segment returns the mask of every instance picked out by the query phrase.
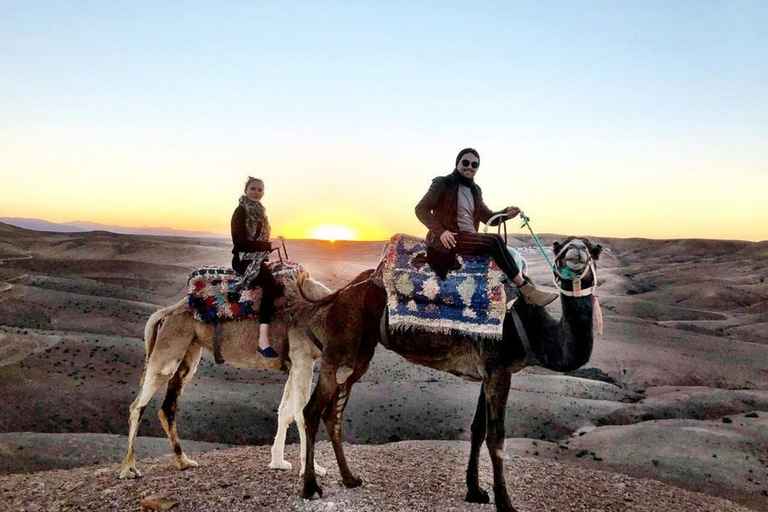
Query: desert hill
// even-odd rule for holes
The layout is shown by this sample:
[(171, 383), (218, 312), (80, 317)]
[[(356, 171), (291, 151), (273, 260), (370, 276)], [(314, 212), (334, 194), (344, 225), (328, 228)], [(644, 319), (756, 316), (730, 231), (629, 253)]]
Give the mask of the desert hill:
[[(532, 367), (514, 376), (507, 415), (508, 452), (525, 464), (556, 464), (559, 472), (571, 467), (656, 480), (670, 486), (724, 498), (758, 511), (768, 509), (768, 242), (620, 239), (592, 238), (607, 248), (598, 266), (605, 332), (597, 341), (590, 365), (568, 376)], [(121, 458), (129, 404), (137, 392), (144, 356), (142, 325), (153, 311), (183, 298), (187, 273), (202, 264), (230, 265), (229, 241), (218, 239), (116, 234), (104, 232), (50, 233), (29, 231), (0, 223), (0, 473), (17, 473), (98, 464), (97, 474), (116, 478), (109, 487), (140, 494), (148, 490), (141, 482), (119, 485), (115, 475)], [(365, 459), (365, 445), (385, 444), (381, 457), (388, 461), (413, 449), (406, 441), (466, 441), (479, 386), (408, 362), (380, 347), (366, 377), (357, 385), (345, 415), (345, 441), (358, 445), (349, 462)], [(227, 445), (252, 445), (262, 459), (272, 440), (285, 374), (215, 365), (207, 354), (180, 405), (180, 434), (188, 451), (204, 452)], [(378, 261), (384, 242), (335, 242), (288, 240), (289, 257), (304, 264), (314, 277), (335, 289)], [(171, 476), (168, 440), (139, 438), (139, 466)], [(529, 237), (517, 235), (509, 240), (528, 260), (532, 276), (545, 287), (550, 281), (547, 265)], [(33, 478), (0, 477), (0, 508), (22, 492), (23, 483)], [(159, 397), (146, 413), (139, 434), (160, 438), (165, 436), (155, 416)], [(455, 470), (461, 482), (465, 461), (460, 456)], [(247, 470), (251, 474), (265, 472), (260, 462)], [(541, 236), (546, 247), (561, 236)], [(82, 469), (76, 478), (84, 479), (94, 468)], [(299, 442), (294, 428), (288, 442)], [(725, 510), (723, 503), (705, 510)], [(557, 303), (548, 307), (555, 315)]]
[(188, 231), (165, 227), (141, 227), (135, 228), (113, 225), (109, 225), (86, 221), (74, 221), (63, 223), (58, 223), (34, 218), (0, 217), (0, 222), (17, 227), (30, 230), (65, 233), (75, 233), (91, 231), (108, 231), (113, 233), (164, 236), (201, 237), (228, 238), (228, 235), (201, 231)]

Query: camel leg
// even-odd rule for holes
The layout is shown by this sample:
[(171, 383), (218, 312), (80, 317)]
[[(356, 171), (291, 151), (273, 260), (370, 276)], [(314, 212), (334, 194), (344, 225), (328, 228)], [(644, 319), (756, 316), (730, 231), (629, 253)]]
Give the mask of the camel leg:
[(181, 447), (177, 431), (176, 413), (185, 385), (192, 379), (197, 369), (202, 353), (202, 347), (193, 346), (188, 351), (173, 376), (168, 383), (166, 395), (158, 415), (161, 423), (170, 441), (176, 460), (178, 468), (182, 470), (192, 467), (197, 467), (198, 463), (188, 458)]
[(362, 479), (354, 475), (347, 463), (342, 444), (342, 432), (341, 434), (343, 412), (347, 404), (353, 382), (348, 381), (338, 387), (333, 399), (328, 405), (323, 414), (323, 419), (328, 433), (332, 443), (344, 485), (349, 488), (357, 487), (362, 485)]
[(275, 439), (272, 446), (271, 455), (271, 461), (268, 467), (271, 469), (286, 470), (292, 470), (292, 465), (284, 457), (284, 449), (287, 431), (291, 422), (294, 421), (294, 407), (292, 391), (294, 376), (300, 370), (294, 365), (290, 372), (284, 388), (284, 392), (278, 410), (278, 425)]
[(314, 455), (317, 433), (323, 412), (329, 405), (336, 391), (335, 371), (330, 365), (322, 364), (317, 384), (310, 399), (304, 408), (303, 414), (306, 424), (306, 446), (305, 469), (303, 481), (302, 497), (308, 499), (317, 499), (322, 497), (322, 490), (317, 482), (314, 461)]
[(136, 478), (141, 477), (141, 474), (136, 467), (135, 456), (135, 443), (140, 421), (147, 405), (157, 390), (168, 380), (168, 376), (150, 371), (150, 367), (148, 366), (140, 392), (129, 408), (128, 449), (127, 453), (123, 461), (119, 475), (119, 479)]
[(485, 395), (488, 406), (488, 427), (486, 437), (486, 444), (488, 448), (493, 468), (493, 481), (494, 501), (498, 512), (516, 512), (511, 503), (506, 484), (504, 471), (505, 447), (505, 413), (511, 381), (511, 372), (507, 369), (497, 369), (485, 382)]
[[(326, 420), (326, 428), (330, 419), (338, 418), (338, 429), (332, 422), (329, 434), (332, 439), (337, 460), (345, 485), (350, 486), (360, 485), (360, 480), (351, 473), (344, 456), (340, 433), (341, 415), (350, 388), (366, 371), (374, 352), (378, 339), (379, 316), (370, 319), (366, 314), (368, 291), (365, 287), (353, 287), (341, 293), (328, 311), (325, 323), (325, 340), (319, 377), (312, 396), (304, 409), (307, 435), (307, 448), (302, 496), (311, 499), (322, 496), (322, 490), (317, 483), (314, 461), (315, 441), (321, 417)], [(334, 409), (338, 404), (342, 404), (339, 416), (335, 414)], [(341, 401), (340, 387), (343, 387), (343, 405)]]
[[(292, 395), (295, 414), (295, 418), (300, 438), (300, 446), (301, 468), (300, 475), (303, 475), (305, 471), (307, 439), (306, 430), (306, 425), (304, 417), (304, 407), (308, 403), (312, 388), (312, 375), (314, 367), (314, 359), (307, 369), (297, 374), (293, 381)], [(327, 473), (326, 469), (314, 461), (314, 469), (317, 475), (322, 477)]]
[(484, 383), (481, 387), (476, 410), (471, 426), (471, 443), (470, 456), (466, 476), (466, 482), (468, 490), (464, 500), (468, 502), (486, 504), (490, 502), (490, 498), (487, 492), (480, 487), (479, 482), (479, 457), (481, 448), (487, 433), (487, 401), (485, 393), (485, 386)]
[[(306, 453), (306, 434), (303, 408), (308, 403), (311, 391), (313, 370), (315, 364), (315, 360), (312, 355), (302, 350), (291, 351), (290, 356), (293, 364), (286, 383), (283, 396), (278, 411), (278, 428), (272, 448), (272, 459), (268, 468), (275, 469), (290, 470), (293, 466), (284, 459), (284, 450), (286, 435), (291, 422), (296, 421), (300, 439), (300, 456), (301, 466), (300, 475), (304, 475), (304, 469)], [(316, 474), (323, 477), (326, 473), (326, 469), (315, 463)]]

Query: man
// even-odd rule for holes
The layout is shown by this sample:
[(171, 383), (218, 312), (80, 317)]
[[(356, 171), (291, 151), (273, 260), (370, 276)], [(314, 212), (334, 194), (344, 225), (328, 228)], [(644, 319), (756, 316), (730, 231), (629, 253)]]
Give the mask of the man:
[(537, 290), (532, 283), (526, 281), (509, 253), (502, 237), (496, 234), (477, 233), (479, 222), (487, 223), (492, 216), (498, 213), (506, 213), (508, 218), (513, 218), (521, 212), (517, 206), (510, 206), (499, 212), (493, 212), (483, 201), (480, 187), (473, 181), (480, 164), (479, 154), (473, 147), (461, 150), (456, 158), (454, 171), (449, 175), (435, 178), (427, 192), (415, 208), (416, 215), (429, 230), (427, 236), (427, 261), (439, 277), (444, 279), (448, 272), (458, 268), (456, 254), (477, 255), (490, 255), (513, 284), (518, 286), (526, 302), (531, 305), (545, 306), (556, 299), (558, 294)]

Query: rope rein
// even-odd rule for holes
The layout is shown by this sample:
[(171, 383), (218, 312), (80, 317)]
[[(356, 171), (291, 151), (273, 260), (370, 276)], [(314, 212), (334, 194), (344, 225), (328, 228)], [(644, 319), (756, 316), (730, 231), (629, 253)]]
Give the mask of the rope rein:
[(540, 241), (532, 229), (529, 222), (530, 218), (525, 215), (523, 211), (520, 211), (519, 215), (523, 222), (522, 227), (524, 226), (528, 228), (533, 238), (548, 264), (553, 271), (553, 272), (558, 273), (558, 271), (548, 256)]
[[(588, 262), (580, 274), (574, 273), (571, 269), (566, 267), (562, 271), (558, 269), (550, 259), (536, 234), (534, 232), (530, 224), (530, 218), (520, 211), (519, 214), (523, 222), (522, 226), (527, 227), (532, 237), (553, 273), (554, 277), (553, 280), (556, 287), (562, 294), (572, 297), (578, 297), (587, 296), (593, 293), (597, 287), (597, 278), (595, 266), (592, 257), (588, 253)], [(488, 225), (499, 218), (500, 223), (499, 226), (504, 225), (505, 241), (506, 239), (506, 226), (504, 222), (509, 219), (506, 213), (500, 213), (491, 217), (486, 224), (485, 229), (487, 233)], [(581, 289), (581, 280), (591, 269), (593, 277), (593, 285), (585, 289)], [(573, 291), (565, 290), (559, 285), (558, 279), (572, 282), (573, 286)], [(569, 241), (555, 256), (555, 261), (559, 258), (569, 249), (571, 245)]]

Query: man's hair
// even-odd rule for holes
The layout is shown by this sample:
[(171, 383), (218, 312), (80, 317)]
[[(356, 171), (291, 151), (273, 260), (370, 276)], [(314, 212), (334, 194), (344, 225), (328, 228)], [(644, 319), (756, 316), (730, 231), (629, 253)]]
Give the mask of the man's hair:
[(474, 148), (466, 148), (461, 150), (458, 154), (456, 158), (455, 165), (455, 167), (458, 167), (458, 164), (462, 158), (465, 154), (470, 153), (477, 157), (479, 163), (480, 159), (479, 154)]

